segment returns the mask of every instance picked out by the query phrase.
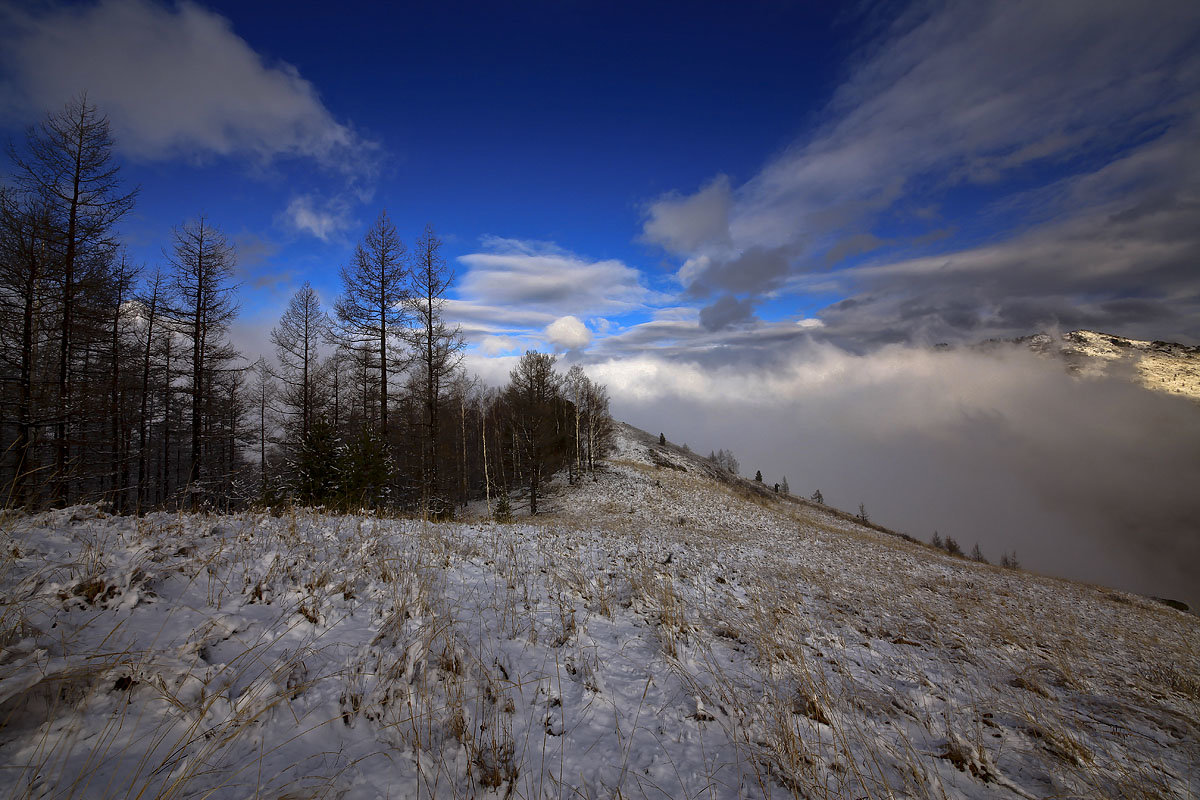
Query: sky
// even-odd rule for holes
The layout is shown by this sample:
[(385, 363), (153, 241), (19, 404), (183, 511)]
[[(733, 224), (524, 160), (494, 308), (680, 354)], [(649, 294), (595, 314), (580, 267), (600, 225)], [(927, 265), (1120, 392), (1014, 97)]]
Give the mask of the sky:
[[(936, 527), (966, 530), (991, 554), (1015, 545), (1035, 567), (1126, 585), (1187, 587), (1200, 564), (1200, 511), (1186, 482), (1200, 476), (1195, 409), (1109, 381), (1080, 382), (1026, 360), (930, 359), (930, 346), (1077, 328), (1196, 344), (1200, 337), (1200, 6), (1194, 0), (833, 4), (767, 0), (750, 4), (573, 2), (334, 4), (105, 0), (79, 3), (0, 3), (0, 135), (18, 141), (25, 127), (82, 90), (110, 117), (124, 176), (141, 194), (121, 233), (135, 262), (160, 264), (173, 227), (203, 212), (237, 244), (242, 312), (232, 337), (245, 352), (267, 351), (267, 334), (293, 292), (309, 280), (329, 307), (340, 290), (338, 270), (376, 216), (385, 209), (409, 244), (431, 223), (457, 276), (447, 310), (466, 335), (468, 369), (499, 385), (525, 348), (551, 350), (608, 383), (617, 416), (703, 450), (729, 447), (744, 464), (850, 509), (864, 501), (880, 520), (924, 537)], [(1153, 532), (1126, 520), (1137, 506), (1091, 518), (1112, 475), (1160, 480), (1165, 518)], [(1166, 537), (1155, 558), (1127, 566), (1152, 536)], [(1086, 568), (1068, 541), (1093, 543)], [(1013, 496), (1029, 513), (1012, 516)]]

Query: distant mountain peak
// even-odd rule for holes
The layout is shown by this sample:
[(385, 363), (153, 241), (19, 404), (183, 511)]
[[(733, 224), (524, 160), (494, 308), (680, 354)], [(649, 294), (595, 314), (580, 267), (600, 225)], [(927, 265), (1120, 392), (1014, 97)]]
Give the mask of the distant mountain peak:
[(1200, 347), (1159, 340), (1145, 341), (1092, 330), (1080, 329), (1057, 335), (1041, 332), (1008, 340), (990, 340), (982, 345), (988, 347), (1003, 343), (1022, 345), (1039, 354), (1063, 359), (1071, 373), (1088, 376), (1109, 374), (1117, 364), (1129, 364), (1138, 382), (1149, 390), (1186, 397), (1200, 404)]

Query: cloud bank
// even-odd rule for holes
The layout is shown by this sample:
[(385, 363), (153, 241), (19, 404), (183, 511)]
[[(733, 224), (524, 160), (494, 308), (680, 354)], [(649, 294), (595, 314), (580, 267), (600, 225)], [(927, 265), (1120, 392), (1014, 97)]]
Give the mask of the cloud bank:
[(855, 355), (826, 344), (798, 346), (772, 370), (730, 364), (720, 368), (652, 355), (590, 363), (587, 371), (610, 388), (617, 416), (704, 452), (721, 447), (733, 449), (749, 475), (759, 468), (771, 484), (786, 475), (794, 493), (806, 496), (820, 488), (828, 502), (853, 511), (863, 502), (874, 520), (927, 541), (934, 530), (956, 537), (967, 548), (977, 541), (992, 561), (1013, 548), (1027, 568), (1200, 604), (1194, 577), (1200, 570), (1200, 448), (1200, 410), (1183, 399), (1151, 393), (1119, 377), (1082, 379), (1069, 376), (1061, 363), (1018, 350), (984, 355), (976, 351), (937, 352), (901, 346), (884, 347), (868, 355)]

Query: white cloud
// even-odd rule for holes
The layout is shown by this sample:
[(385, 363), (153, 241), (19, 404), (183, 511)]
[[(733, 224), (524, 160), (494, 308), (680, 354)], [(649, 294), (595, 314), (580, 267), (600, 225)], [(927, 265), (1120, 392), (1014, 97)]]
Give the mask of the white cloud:
[(558, 351), (566, 351), (581, 350), (587, 347), (592, 341), (592, 331), (577, 317), (568, 315), (558, 319), (546, 327), (544, 334), (547, 341)]
[(309, 194), (301, 194), (292, 198), (284, 214), (287, 224), (295, 230), (308, 233), (322, 240), (327, 241), (350, 228), (354, 223), (347, 203), (337, 198), (322, 201)]
[(478, 302), (452, 298), (446, 300), (443, 308), (448, 319), (471, 329), (491, 333), (513, 330), (525, 331), (542, 328), (557, 318), (551, 313), (544, 311), (515, 308), (483, 302)]
[(375, 148), (333, 117), (311, 84), (290, 63), (268, 63), (234, 31), (226, 18), (188, 1), (172, 8), (143, 0), (102, 0), (96, 4), (47, 6), (32, 12), (0, 7), (0, 45), (11, 79), (6, 91), (39, 115), (82, 91), (111, 118), (119, 149), (131, 156), (146, 159), (248, 154), (266, 160), (282, 155), (314, 159), (326, 166), (358, 175), (369, 169)]
[(502, 242), (509, 246), (496, 252), (474, 253), (460, 256), (459, 260), (467, 269), (459, 282), (458, 293), (460, 298), (468, 302), (501, 306), (523, 311), (537, 311), (559, 315), (585, 316), (634, 310), (656, 300), (657, 296), (643, 285), (638, 271), (615, 259), (592, 261), (554, 248), (536, 249), (534, 244), (509, 240), (490, 240), (492, 245)]
[(507, 353), (517, 349), (520, 345), (520, 340), (514, 337), (498, 335), (485, 335), (480, 338), (479, 345), (480, 350), (487, 356), (492, 357)]

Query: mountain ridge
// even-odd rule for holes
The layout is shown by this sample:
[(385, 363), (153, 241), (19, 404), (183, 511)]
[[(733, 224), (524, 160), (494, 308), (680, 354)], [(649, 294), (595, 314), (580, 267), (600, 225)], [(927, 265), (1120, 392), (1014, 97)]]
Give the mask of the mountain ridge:
[(1200, 345), (1187, 345), (1175, 342), (1139, 340), (1085, 329), (1079, 329), (1060, 334), (1040, 332), (1016, 338), (987, 340), (973, 346), (984, 351), (1000, 347), (1021, 346), (1045, 357), (1061, 359), (1070, 373), (1084, 377), (1093, 377), (1124, 374), (1145, 388), (1160, 393), (1181, 396), (1200, 404)]

